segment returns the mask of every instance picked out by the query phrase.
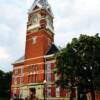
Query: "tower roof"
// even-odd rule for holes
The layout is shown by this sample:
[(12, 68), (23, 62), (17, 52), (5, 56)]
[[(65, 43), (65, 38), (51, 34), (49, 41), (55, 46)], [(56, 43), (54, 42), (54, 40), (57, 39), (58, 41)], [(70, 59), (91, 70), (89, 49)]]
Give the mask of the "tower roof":
[(48, 8), (50, 13), (53, 17), (53, 14), (51, 10), (51, 8), (47, 0), (35, 0), (32, 5), (31, 9), (28, 11), (30, 12), (34, 11), (35, 7), (38, 7), (40, 9), (44, 9), (48, 10)]
[(38, 4), (45, 8), (48, 8), (49, 4), (48, 4), (47, 0), (36, 0)]
[(40, 7), (41, 8), (48, 8), (49, 6), (48, 2), (46, 1), (48, 0), (35, 0), (32, 6), (33, 9), (36, 5)]

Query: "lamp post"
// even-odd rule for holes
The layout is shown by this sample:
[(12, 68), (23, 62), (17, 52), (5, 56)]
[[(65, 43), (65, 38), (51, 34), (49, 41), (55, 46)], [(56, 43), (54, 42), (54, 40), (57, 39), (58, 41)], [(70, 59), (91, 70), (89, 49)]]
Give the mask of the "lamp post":
[(46, 80), (44, 80), (43, 84), (44, 82), (44, 100), (46, 100)]

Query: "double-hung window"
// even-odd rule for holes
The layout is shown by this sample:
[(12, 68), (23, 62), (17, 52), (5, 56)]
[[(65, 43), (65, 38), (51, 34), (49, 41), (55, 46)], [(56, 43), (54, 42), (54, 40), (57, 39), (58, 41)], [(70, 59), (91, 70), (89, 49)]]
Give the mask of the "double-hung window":
[(50, 97), (51, 95), (51, 87), (49, 85), (47, 88), (47, 97)]
[(47, 82), (51, 81), (51, 64), (49, 62), (47, 65)]

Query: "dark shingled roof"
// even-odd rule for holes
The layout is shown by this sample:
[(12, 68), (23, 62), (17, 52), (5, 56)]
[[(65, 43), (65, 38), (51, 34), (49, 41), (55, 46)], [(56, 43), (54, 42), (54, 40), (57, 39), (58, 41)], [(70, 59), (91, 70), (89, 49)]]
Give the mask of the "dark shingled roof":
[(53, 45), (49, 48), (47, 53), (45, 54), (48, 55), (53, 54), (59, 51), (59, 50), (56, 46), (55, 44), (51, 44)]

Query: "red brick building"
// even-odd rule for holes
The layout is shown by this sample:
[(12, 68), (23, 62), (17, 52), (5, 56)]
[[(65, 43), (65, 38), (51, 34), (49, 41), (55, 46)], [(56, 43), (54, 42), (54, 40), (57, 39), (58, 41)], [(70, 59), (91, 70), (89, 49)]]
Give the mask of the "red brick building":
[(53, 71), (55, 67), (55, 62), (54, 55), (58, 50), (54, 43), (54, 34), (53, 19), (54, 17), (49, 4), (48, 4), (47, 0), (35, 0), (31, 8), (28, 13), (27, 31), (26, 34), (26, 40), (25, 55), (13, 63), (13, 72), (11, 89), (12, 93), (11, 93), (13, 98), (15, 94), (20, 98), (24, 98), (28, 96), (29, 96), (29, 89), (31, 88), (35, 88), (36, 90), (36, 94), (41, 100), (45, 97), (49, 100), (49, 98), (51, 98), (55, 100), (55, 98), (62, 98), (66, 97), (66, 90), (63, 90), (59, 88), (57, 88), (54, 82), (56, 77)]

